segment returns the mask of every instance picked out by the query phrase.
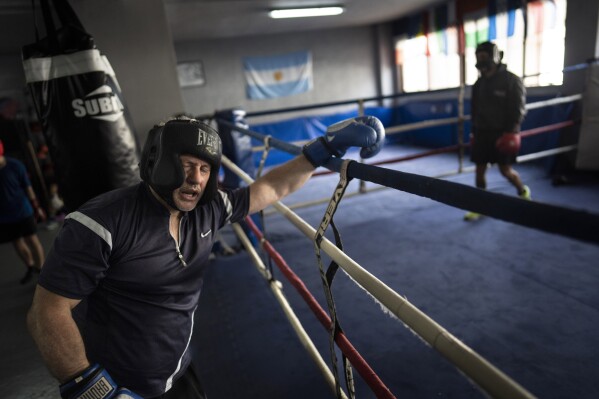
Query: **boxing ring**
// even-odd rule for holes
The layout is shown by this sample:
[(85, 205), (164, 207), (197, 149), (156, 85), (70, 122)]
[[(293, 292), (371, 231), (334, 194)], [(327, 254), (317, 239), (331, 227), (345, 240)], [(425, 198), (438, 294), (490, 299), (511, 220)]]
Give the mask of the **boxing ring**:
[[(482, 190), (429, 177), (381, 168), (377, 166), (350, 162), (346, 169), (347, 177), (370, 182), (425, 197), (466, 210), (473, 210), (509, 222), (597, 244), (599, 240), (599, 216), (588, 212), (535, 202), (530, 202), (514, 197)], [(418, 336), (452, 363), (466, 376), (491, 397), (504, 398), (534, 397), (530, 392), (506, 375), (432, 319), (354, 261), (327, 239), (322, 241), (322, 250), (332, 258), (350, 278), (370, 295), (388, 312), (399, 319)], [(389, 398), (395, 397), (345, 338), (344, 334), (337, 334), (335, 340), (339, 346), (376, 395), (376, 397)], [(255, 225), (250, 224), (251, 231), (258, 236), (266, 250), (297, 288), (301, 288), (291, 271), (268, 241), (264, 241), (262, 234)], [(307, 237), (313, 239), (316, 231), (284, 205), (279, 203), (274, 206)], [(334, 384), (329, 368), (323, 368), (323, 358), (315, 353), (309, 340), (298, 330), (306, 348), (310, 351), (332, 388)], [(573, 125), (573, 120), (522, 132), (524, 137)], [(301, 148), (269, 137), (268, 145), (295, 154), (300, 154)], [(252, 181), (250, 177), (224, 157), (223, 164), (248, 183)], [(236, 231), (250, 255), (255, 252), (241, 228), (235, 227)], [(576, 146), (571, 146), (526, 157), (532, 159), (572, 150)], [(313, 305), (314, 312), (319, 315), (323, 325), (330, 330), (330, 319)], [(342, 160), (333, 159), (326, 167), (337, 172), (341, 171)], [(233, 126), (236, 130), (265, 141), (264, 136), (238, 126)], [(558, 99), (542, 104), (547, 105), (566, 101)], [(456, 151), (456, 146), (434, 153)], [(421, 154), (415, 156), (405, 157), (399, 161), (425, 156)], [(340, 202), (342, 196), (337, 193), (333, 198)], [(271, 280), (273, 275), (262, 273), (267, 280)], [(567, 101), (576, 101), (580, 96), (572, 96)], [(291, 323), (297, 323), (297, 317), (290, 316)], [(531, 104), (532, 108), (541, 104)], [(256, 263), (257, 255), (252, 255)], [(339, 396), (346, 397), (343, 391)], [(262, 264), (259, 269), (266, 270)]]
[[(340, 180), (331, 197), (318, 199), (287, 206), (279, 202), (273, 208), (314, 244), (317, 258), (320, 264), (320, 250), (330, 258), (333, 266), (338, 267), (365, 293), (379, 304), (383, 312), (401, 321), (406, 328), (447, 360), (483, 393), (494, 398), (533, 398), (534, 394), (500, 369), (400, 294), (345, 253), (335, 228), (336, 243), (329, 241), (324, 235), (339, 204), (343, 199), (389, 188), (432, 200), (445, 205), (489, 216), (494, 219), (595, 245), (599, 244), (599, 214), (583, 210), (536, 201), (527, 201), (514, 196), (478, 189), (471, 186), (441, 179), (474, 170), (463, 165), (464, 151), (470, 144), (462, 141), (464, 124), (471, 116), (463, 114), (463, 90), (460, 90), (459, 117), (430, 120), (385, 128), (388, 136), (430, 127), (455, 124), (459, 126), (458, 144), (367, 163), (333, 158), (325, 166), (328, 171), (317, 170), (312, 179), (339, 173)], [(329, 312), (321, 307), (302, 281), (251, 218), (247, 218), (242, 229), (238, 224), (233, 226), (235, 233), (262, 277), (266, 280), (303, 346), (319, 369), (335, 397), (354, 397), (352, 369), (355, 369), (377, 398), (403, 397), (402, 392), (393, 393), (352, 344), (338, 324), (331, 287), (332, 277), (325, 274), (321, 263), (320, 272)], [(276, 264), (280, 271), (297, 291), (324, 328), (330, 339), (330, 370), (286, 299), (281, 284), (259, 254), (248, 233), (258, 240), (264, 256)], [(458, 167), (431, 177), (382, 167), (432, 156), (453, 153), (458, 154)], [(224, 120), (218, 120), (219, 124), (264, 143), (252, 151), (263, 152), (257, 176), (261, 174), (270, 150), (274, 148), (292, 155), (301, 154), (302, 141), (289, 143)], [(327, 202), (328, 206), (317, 230), (291, 210)], [(526, 138), (578, 125), (580, 120), (573, 119), (523, 130), (520, 137)], [(576, 143), (519, 156), (518, 164), (570, 152), (577, 149)], [(527, 110), (577, 102), (582, 99), (582, 93), (526, 104)], [(227, 157), (223, 157), (223, 166), (248, 184), (254, 180)], [(358, 101), (358, 115), (364, 115), (364, 102), (384, 100), (390, 96)], [(355, 192), (344, 192), (352, 178), (360, 182)], [(296, 110), (312, 109), (319, 106), (296, 107)], [(336, 357), (347, 358), (348, 363), (343, 365)], [(347, 102), (327, 104), (341, 106)], [(376, 186), (366, 189), (367, 182)], [(273, 211), (267, 211), (263, 215), (273, 215)]]
[[(455, 174), (474, 171), (474, 166), (464, 167), (464, 149), (469, 148), (471, 143), (465, 143), (461, 140), (463, 136), (458, 134), (458, 144), (437, 148), (399, 157), (395, 157), (370, 163), (365, 163), (379, 166), (399, 163), (446, 153), (456, 153), (458, 165), (457, 169), (445, 171), (433, 176), (439, 178), (450, 176)], [(386, 127), (386, 136), (398, 135), (402, 133), (416, 131), (426, 128), (451, 125), (458, 125), (458, 132), (463, 132), (465, 122), (471, 119), (469, 114), (456, 117), (428, 120), (396, 126)], [(556, 131), (580, 124), (580, 120), (567, 120), (521, 131), (520, 134), (522, 139)], [(517, 163), (531, 162), (539, 159), (575, 151), (578, 147), (575, 143), (517, 157)], [(574, 103), (582, 100), (582, 93), (568, 96), (545, 100), (526, 104), (527, 111), (556, 105)], [(255, 139), (264, 141), (265, 145), (253, 147), (254, 152), (268, 152), (270, 148), (269, 142), (271, 137), (258, 134), (252, 135)], [(328, 201), (327, 197), (317, 200), (313, 200), (305, 204), (295, 204), (293, 208), (311, 205)], [(364, 101), (372, 101), (372, 99), (358, 101), (358, 115), (364, 115)], [(347, 194), (353, 195), (367, 191), (364, 184), (360, 184), (358, 192)], [(329, 171), (321, 171), (314, 174), (316, 176), (333, 173)], [(304, 145), (305, 141), (299, 141), (291, 144)], [(378, 97), (378, 101), (394, 96)], [(463, 93), (461, 93), (459, 103), (463, 102)], [(459, 110), (463, 110), (463, 106), (459, 106)], [(225, 121), (220, 122), (224, 124), (229, 124)]]

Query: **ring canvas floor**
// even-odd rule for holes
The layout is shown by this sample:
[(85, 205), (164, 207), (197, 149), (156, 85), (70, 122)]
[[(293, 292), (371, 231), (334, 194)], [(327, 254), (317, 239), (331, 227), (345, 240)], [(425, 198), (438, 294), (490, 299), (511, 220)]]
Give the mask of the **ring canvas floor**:
[[(539, 398), (599, 398), (599, 252), (599, 246), (485, 217), (473, 223), (462, 221), (465, 211), (411, 194), (385, 189), (342, 199), (335, 217), (348, 256)], [(331, 398), (336, 397), (296, 336), (263, 278), (255, 269), (244, 250), (231, 256), (218, 255), (206, 276), (191, 349), (209, 398)], [(484, 394), (449, 362), (421, 340), (400, 321), (388, 314), (341, 270), (332, 285), (340, 322), (345, 334), (397, 398), (485, 398)], [(25, 315), (33, 295), (34, 282), (24, 286), (17, 284), (24, 271), (11, 245), (0, 245), (0, 338), (0, 397), (5, 398), (58, 398), (56, 384), (46, 370), (25, 328)], [(576, 174), (569, 184), (554, 186), (544, 161), (515, 166), (532, 190), (533, 200), (599, 213), (599, 179), (593, 174)], [(326, 310), (326, 306), (312, 240), (304, 236), (283, 217), (268, 210), (264, 225), (267, 237)], [(282, 282), (285, 295), (326, 362), (330, 364), (329, 337), (295, 290), (273, 265), (275, 277)], [(432, 176), (457, 168), (456, 155), (446, 154), (383, 167)], [(316, 177), (284, 202), (289, 205), (330, 197), (337, 182), (337, 175)], [(295, 209), (312, 227), (321, 222), (327, 203)], [(494, 167), (488, 171), (488, 190), (511, 194), (515, 192)], [(354, 369), (357, 399), (376, 397)], [(418, 150), (404, 146), (389, 146), (376, 159), (385, 159)], [(44, 229), (42, 225), (39, 234), (47, 251), (57, 231)], [(472, 186), (472, 172), (446, 178)], [(233, 246), (239, 245), (230, 228), (225, 229), (222, 236)], [(346, 192), (356, 191), (358, 182), (353, 181)]]

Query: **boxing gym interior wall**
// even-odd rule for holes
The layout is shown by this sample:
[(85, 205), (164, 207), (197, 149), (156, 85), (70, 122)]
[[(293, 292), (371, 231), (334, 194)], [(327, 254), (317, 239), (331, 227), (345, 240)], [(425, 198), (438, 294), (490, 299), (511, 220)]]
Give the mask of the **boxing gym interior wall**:
[[(251, 111), (343, 100), (354, 98), (380, 95), (376, 92), (375, 55), (373, 44), (375, 39), (373, 27), (358, 27), (352, 28), (297, 33), (281, 34), (274, 36), (262, 36), (188, 42), (175, 44), (178, 62), (201, 60), (204, 64), (206, 76), (206, 84), (182, 89), (187, 113), (194, 115), (205, 114), (235, 106)], [(295, 52), (305, 50), (310, 51), (312, 56), (314, 85), (312, 90), (297, 95), (264, 100), (247, 100), (245, 92), (245, 81), (243, 73), (243, 57)]]
[[(394, 91), (395, 83), (393, 77), (393, 58), (391, 49), (392, 35), (388, 24), (383, 23), (376, 26), (313, 32), (304, 32), (300, 34), (281, 34), (269, 36), (243, 37), (232, 39), (187, 41), (183, 43), (174, 43), (178, 62), (201, 59), (204, 64), (207, 77), (205, 86), (182, 89), (186, 112), (195, 115), (210, 113), (217, 109), (232, 107), (240, 107), (250, 112), (258, 110), (282, 108), (388, 94)], [(242, 57), (255, 55), (293, 52), (302, 49), (312, 51), (315, 74), (314, 90), (299, 95), (270, 100), (252, 101), (247, 99), (243, 90), (244, 83)], [(591, 39), (597, 35), (597, 7), (588, 8), (588, 4), (580, 0), (568, 1), (566, 20), (567, 27), (565, 65), (573, 65), (597, 55), (596, 40)], [(548, 96), (559, 94), (579, 93), (584, 84), (584, 73), (565, 74), (563, 86), (529, 88), (529, 95)], [(420, 97), (430, 98), (433, 94), (437, 99), (449, 96), (442, 93), (426, 93)], [(588, 31), (577, 28), (581, 26), (589, 26)], [(414, 96), (410, 101), (419, 98)]]
[[(564, 65), (574, 65), (599, 56), (599, 6), (582, 0), (569, 0), (567, 4), (566, 27), (566, 50), (564, 56)], [(564, 74), (564, 84), (559, 90), (564, 93), (574, 93), (579, 92), (585, 81), (585, 74)]]
[(24, 85), (23, 70), (20, 57), (17, 57), (13, 54), (2, 54), (0, 57), (0, 96), (12, 98), (22, 99), (25, 94), (23, 89)]
[[(392, 42), (391, 31), (387, 24), (310, 32), (215, 40), (201, 40), (172, 43), (163, 1), (159, 0), (135, 0), (124, 2), (109, 0), (100, 3), (76, 0), (72, 4), (85, 26), (94, 37), (100, 48), (109, 58), (121, 85), (139, 137), (143, 143), (147, 131), (155, 121), (183, 111), (196, 116), (219, 109), (240, 106), (249, 111), (285, 107), (388, 94), (394, 91), (392, 51), (388, 45)], [(248, 101), (243, 90), (243, 70), (241, 57), (265, 54), (282, 53), (306, 49), (312, 52), (314, 65), (314, 90), (304, 94), (266, 101)], [(583, 0), (570, 0), (567, 5), (565, 65), (573, 65), (597, 55), (597, 33), (598, 7), (591, 7)], [(0, 92), (23, 94), (24, 81), (19, 46), (34, 41), (33, 20), (30, 16), (20, 14), (3, 18), (3, 24), (9, 30), (16, 24), (31, 26), (26, 37), (17, 38), (4, 35), (0, 39)], [(180, 89), (175, 67), (177, 62), (199, 59), (204, 63), (206, 82), (205, 86)], [(578, 93), (584, 82), (584, 73), (571, 73), (565, 75), (562, 87), (530, 88), (529, 93)]]

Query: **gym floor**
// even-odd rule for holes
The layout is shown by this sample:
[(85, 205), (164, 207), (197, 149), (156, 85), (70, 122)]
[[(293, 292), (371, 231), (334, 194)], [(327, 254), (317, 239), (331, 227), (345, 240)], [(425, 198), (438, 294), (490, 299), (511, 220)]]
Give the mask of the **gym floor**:
[[(386, 189), (342, 199), (335, 218), (347, 254), (362, 266), (539, 398), (599, 398), (599, 291), (599, 246), (485, 217), (474, 223), (462, 221), (465, 211), (407, 193)], [(335, 397), (297, 339), (264, 280), (258, 273), (243, 250), (231, 256), (218, 255), (206, 276), (191, 348), (209, 398), (331, 398)], [(417, 337), (398, 320), (384, 313), (378, 305), (340, 270), (332, 287), (344, 333), (397, 398), (480, 398), (486, 397), (446, 360)], [(25, 326), (25, 317), (36, 284), (19, 285), (24, 270), (11, 245), (0, 245), (0, 338), (0, 398), (58, 398), (56, 383), (46, 370)], [(515, 166), (532, 190), (533, 200), (599, 213), (599, 180), (596, 175), (577, 174), (565, 185), (553, 186), (545, 162)], [(312, 240), (300, 234), (283, 216), (267, 211), (265, 225), (267, 237), (326, 310)], [(330, 363), (328, 336), (300, 297), (273, 264), (276, 278), (282, 281), (287, 298), (326, 362)], [(458, 166), (454, 156), (448, 154), (384, 167), (434, 176)], [(315, 177), (304, 188), (284, 201), (288, 205), (330, 196), (337, 181), (337, 175)], [(488, 173), (488, 190), (514, 195), (514, 190), (493, 167)], [(312, 226), (319, 224), (327, 203), (299, 208), (295, 211)], [(375, 397), (355, 370), (357, 398)], [(58, 230), (48, 230), (40, 225), (39, 234), (45, 249), (49, 249)], [(446, 178), (472, 186), (472, 172)], [(229, 227), (222, 232), (229, 244), (238, 246)], [(346, 193), (355, 192), (358, 182), (352, 182)], [(396, 156), (410, 150), (403, 148)]]

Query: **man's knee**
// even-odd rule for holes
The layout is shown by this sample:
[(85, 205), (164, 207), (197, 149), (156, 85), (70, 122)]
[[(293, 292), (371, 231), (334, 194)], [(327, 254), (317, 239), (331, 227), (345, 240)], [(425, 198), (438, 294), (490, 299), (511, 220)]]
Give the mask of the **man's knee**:
[(25, 236), (24, 239), (29, 245), (36, 245), (41, 244), (41, 243), (36, 233), (31, 235)]
[(13, 240), (12, 243), (15, 249), (20, 252), (28, 249), (27, 248), (27, 247), (25, 239), (22, 237), (20, 237)]

